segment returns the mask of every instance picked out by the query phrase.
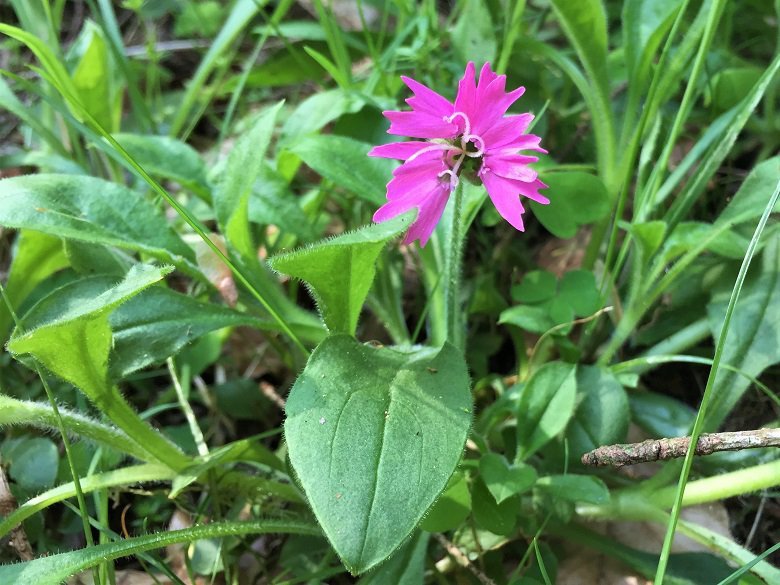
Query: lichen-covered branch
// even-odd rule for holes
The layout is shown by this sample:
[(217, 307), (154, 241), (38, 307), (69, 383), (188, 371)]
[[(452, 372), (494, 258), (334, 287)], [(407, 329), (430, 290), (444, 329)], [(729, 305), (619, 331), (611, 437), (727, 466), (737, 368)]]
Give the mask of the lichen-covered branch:
[[(581, 460), (586, 466), (611, 466), (618, 467), (640, 463), (684, 457), (689, 447), (690, 437), (680, 437), (645, 441), (638, 443), (609, 445), (600, 447), (583, 455)], [(766, 428), (755, 430), (706, 434), (701, 435), (696, 446), (695, 455), (706, 455), (722, 451), (731, 451), (755, 448), (780, 446), (780, 428)]]

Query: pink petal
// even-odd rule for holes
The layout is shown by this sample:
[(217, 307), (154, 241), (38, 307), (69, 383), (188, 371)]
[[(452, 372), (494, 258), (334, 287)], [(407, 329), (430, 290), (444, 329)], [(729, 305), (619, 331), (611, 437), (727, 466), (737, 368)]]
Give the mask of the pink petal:
[(444, 121), (443, 117), (439, 117), (416, 111), (386, 111), (382, 113), (392, 122), (387, 133), (418, 138), (450, 138), (454, 136), (457, 131), (457, 125)]
[(402, 75), (401, 78), (404, 82), (414, 93), (414, 97), (406, 99), (406, 103), (416, 110), (440, 117), (450, 116), (453, 112), (454, 105), (441, 95), (413, 79)]
[[(413, 163), (406, 163), (394, 171), (394, 177), (387, 185), (387, 200), (393, 200), (404, 198), (407, 194), (430, 191), (441, 185), (441, 180), (438, 174), (446, 168), (441, 160), (434, 160), (425, 165), (419, 165), (412, 167)], [(406, 169), (403, 167), (411, 167)]]
[(446, 206), (450, 193), (449, 189), (440, 187), (435, 191), (429, 194), (424, 205), (419, 205), (419, 212), (417, 218), (410, 227), (403, 242), (407, 244), (419, 239), (421, 248), (425, 246), (439, 221)]
[(484, 89), (499, 77), (506, 77), (504, 76), (500, 76), (496, 73), (492, 71), (491, 67), (489, 62), (485, 62), (482, 67), (480, 73), (477, 88), (478, 94), (480, 89)]
[(537, 178), (538, 173), (529, 167), (527, 163), (538, 161), (537, 157), (518, 155), (493, 155), (489, 154), (484, 157), (483, 168), (489, 169), (489, 171), (507, 179), (511, 179), (527, 183), (533, 181)]
[(480, 174), (481, 178), (490, 198), (500, 215), (515, 228), (520, 231), (524, 231), (524, 227), (522, 216), (524, 209), (519, 197), (517, 190), (509, 180), (501, 178), (490, 172), (485, 172)]
[[(476, 87), (474, 79), (475, 71), (475, 67), (473, 62), (468, 62), (463, 78), (459, 81), (457, 94), (454, 105), (455, 111), (465, 113), (470, 119), (475, 114), (476, 104)], [(461, 132), (463, 128), (462, 121), (459, 117), (456, 121), (460, 124)]]
[(524, 133), (534, 116), (528, 113), (518, 115), (508, 116), (494, 122), (490, 128), (486, 130), (480, 135), (485, 142), (488, 151), (501, 148), (524, 135)]
[(548, 186), (540, 180), (537, 179), (530, 183), (524, 183), (522, 182), (516, 183), (520, 192), (520, 194), (541, 204), (545, 205), (550, 203), (550, 200), (546, 197), (538, 192), (541, 189), (547, 188)]
[(368, 156), (377, 157), (397, 159), (406, 159), (412, 156), (421, 150), (430, 147), (432, 143), (419, 141), (409, 141), (405, 142), (399, 142), (381, 145), (374, 147), (368, 154)]

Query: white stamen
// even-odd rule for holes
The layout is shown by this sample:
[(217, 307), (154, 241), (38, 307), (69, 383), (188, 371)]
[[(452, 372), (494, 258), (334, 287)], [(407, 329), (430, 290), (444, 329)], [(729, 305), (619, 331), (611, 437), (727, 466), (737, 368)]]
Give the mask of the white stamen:
[(414, 160), (420, 156), (429, 152), (442, 150), (440, 151), (461, 150), (448, 144), (437, 144), (424, 148), (416, 152), (405, 161), (410, 162)]
[[(480, 157), (484, 154), (485, 150), (485, 144), (483, 140), (480, 136), (476, 135), (464, 134), (462, 138), (463, 148), (464, 153), (468, 156), (474, 158)], [(473, 142), (477, 148), (477, 152), (471, 153), (467, 151), (465, 147), (467, 142)]]
[(450, 190), (454, 190), (459, 184), (459, 179), (456, 173), (457, 171), (457, 165), (454, 170), (447, 169), (438, 174), (438, 177), (441, 178), (446, 175), (450, 175), (449, 183), (450, 185)]
[(465, 113), (457, 111), (459, 112), (454, 112), (451, 116), (443, 118), (446, 122), (451, 123), (458, 117), (462, 117), (464, 122), (464, 135), (469, 135), (471, 128), (470, 121), (468, 117)]

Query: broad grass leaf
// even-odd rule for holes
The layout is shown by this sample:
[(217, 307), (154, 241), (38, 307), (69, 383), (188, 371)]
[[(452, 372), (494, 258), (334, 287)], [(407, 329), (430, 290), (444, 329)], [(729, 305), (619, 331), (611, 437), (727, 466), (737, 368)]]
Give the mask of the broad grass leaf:
[(222, 178), (214, 198), (215, 213), (222, 232), (231, 246), (247, 258), (256, 257), (256, 250), (250, 234), (248, 213), (249, 201), (253, 186), (264, 164), (264, 156), (270, 142), (277, 116), (283, 104), (279, 103), (266, 109), (253, 123), (250, 129), (238, 139), (228, 157)]
[(323, 177), (332, 181), (356, 196), (373, 205), (381, 205), (385, 200), (386, 185), (390, 178), (393, 162), (384, 159), (372, 158), (367, 155), (372, 146), (346, 137), (331, 135), (314, 135), (304, 137), (293, 144), (289, 149), (305, 163)]
[(386, 559), (402, 544), (446, 486), (460, 459), (470, 426), (472, 405), (467, 368), (460, 353), (449, 343), (440, 349), (426, 348), (375, 348), (361, 344), (345, 334), (328, 338), (315, 349), (304, 371), (296, 382), (287, 401), (285, 429), (290, 458), (318, 521), (347, 568), (354, 573), (364, 572)]
[(275, 255), (269, 261), (270, 266), (275, 270), (305, 281), (309, 286), (327, 327), (332, 331), (354, 334), (359, 315), (374, 278), (376, 259), (387, 242), (404, 232), (411, 222), (411, 214), (406, 214), (390, 221), (372, 225), (296, 250)]
[(0, 180), (0, 226), (18, 229), (30, 229), (56, 236), (94, 244), (108, 245), (144, 253), (194, 272), (195, 254), (170, 227), (161, 213), (147, 200), (122, 185), (87, 176), (37, 174)]
[(559, 362), (549, 362), (538, 369), (522, 388), (517, 407), (517, 430), (518, 448), (517, 459), (521, 461), (535, 452), (564, 430), (574, 412), (576, 388), (575, 365)]
[(671, 26), (682, 0), (626, 0), (623, 5), (622, 20), (623, 44), (626, 62), (629, 74), (629, 87), (640, 89), (645, 86), (649, 75), (652, 59), (665, 35)]
[(585, 172), (571, 171), (544, 174), (543, 180), (550, 187), (543, 192), (551, 199), (551, 204), (543, 205), (531, 201), (530, 206), (535, 216), (550, 233), (559, 238), (570, 238), (575, 235), (579, 226), (593, 223), (602, 219), (609, 213), (611, 208), (606, 187), (599, 177)]
[(607, 22), (605, 10), (601, 0), (550, 0), (560, 23), (570, 41), (576, 49), (578, 56), (597, 91), (607, 95), (609, 90), (609, 84), (607, 70)]

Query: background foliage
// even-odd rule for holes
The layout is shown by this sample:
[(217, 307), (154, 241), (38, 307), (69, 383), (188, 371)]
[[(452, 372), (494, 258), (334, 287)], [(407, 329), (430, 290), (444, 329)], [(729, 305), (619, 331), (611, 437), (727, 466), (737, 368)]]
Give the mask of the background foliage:
[[(137, 569), (163, 583), (602, 583), (628, 574), (665, 583), (778, 583), (778, 455), (767, 448), (625, 470), (585, 468), (580, 455), (602, 444), (777, 425), (780, 272), (778, 67), (780, 3), (757, 0), (494, 0), (349, 2), (14, 0), (2, 5), (0, 200), (0, 337), (7, 351), (0, 357), (0, 458), (10, 486), (1, 492), (0, 534), (18, 545), (2, 549), (1, 583), (60, 583), (71, 577), (114, 585)], [(537, 165), (552, 205), (531, 205), (523, 235), (501, 221), (478, 187), (466, 186), (460, 225), (468, 226), (461, 295), (450, 294), (452, 206), (425, 249), (398, 245), (411, 217), (369, 226), (394, 164), (365, 156), (372, 145), (389, 141), (382, 110), (399, 108), (408, 94), (399, 76), (408, 74), (451, 98), (468, 60), (488, 62), (526, 92), (516, 109), (536, 113), (535, 129), (549, 153)], [(465, 355), (447, 342), (453, 309), (463, 320)], [(672, 549), (674, 531), (691, 539)], [(660, 536), (631, 540), (630, 531)], [(30, 561), (17, 546), (28, 542)]]

